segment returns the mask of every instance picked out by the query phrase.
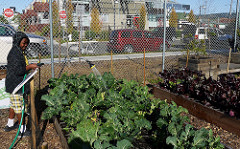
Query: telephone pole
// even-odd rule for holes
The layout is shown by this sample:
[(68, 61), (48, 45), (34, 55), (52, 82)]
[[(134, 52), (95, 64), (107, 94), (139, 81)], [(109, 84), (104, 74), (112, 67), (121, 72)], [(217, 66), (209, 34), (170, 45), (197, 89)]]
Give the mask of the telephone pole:
[(230, 18), (232, 10), (232, 8), (233, 0), (231, 0), (229, 12), (229, 18)]

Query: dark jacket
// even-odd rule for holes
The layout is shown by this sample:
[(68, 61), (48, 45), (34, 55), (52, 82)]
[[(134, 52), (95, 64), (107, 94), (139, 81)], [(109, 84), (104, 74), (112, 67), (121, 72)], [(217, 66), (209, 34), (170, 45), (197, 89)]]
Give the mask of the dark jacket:
[[(24, 59), (23, 51), (20, 47), (20, 43), (23, 38), (27, 38), (29, 39), (27, 35), (25, 33), (21, 32), (16, 32), (15, 36), (14, 34), (13, 37), (13, 45), (8, 55), (7, 60), (7, 71), (5, 84), (6, 90), (6, 92), (11, 93), (12, 93), (16, 86), (23, 81), (25, 74), (27, 74), (25, 58)], [(28, 93), (30, 89), (29, 84), (30, 83), (26, 83), (24, 86), (25, 91), (23, 92)], [(18, 94), (22, 94), (22, 88), (16, 93)]]

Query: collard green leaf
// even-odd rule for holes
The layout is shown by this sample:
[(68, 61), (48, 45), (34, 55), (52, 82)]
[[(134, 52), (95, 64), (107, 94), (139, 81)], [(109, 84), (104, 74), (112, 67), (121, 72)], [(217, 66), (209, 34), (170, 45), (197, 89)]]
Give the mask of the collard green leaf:
[(156, 123), (159, 128), (161, 128), (165, 125), (168, 125), (167, 121), (161, 118), (160, 117), (157, 121), (157, 123)]
[(177, 130), (176, 126), (174, 122), (171, 122), (168, 126), (168, 130), (171, 135), (176, 136), (177, 136), (178, 133)]
[(117, 144), (117, 149), (128, 149), (133, 146), (129, 140), (123, 139), (125, 140), (118, 141)]
[(199, 148), (206, 146), (207, 137), (206, 133), (208, 133), (204, 130), (206, 129), (202, 129), (197, 131), (196, 130), (193, 141), (193, 145), (192, 146)]
[(137, 127), (141, 129), (143, 128), (147, 128), (145, 129), (150, 130), (152, 128), (151, 124), (148, 120), (144, 118), (141, 118), (135, 121)]
[(90, 144), (94, 144), (92, 143), (97, 140), (97, 135), (99, 127), (99, 123), (93, 123), (91, 120), (87, 119), (85, 121), (81, 121), (77, 126), (77, 130), (72, 132), (73, 136), (76, 138), (82, 138), (80, 139), (84, 142), (90, 142)]
[(55, 109), (51, 107), (47, 107), (44, 111), (41, 118), (44, 120), (46, 119), (50, 119), (54, 116), (53, 115), (57, 114), (55, 111)]
[(168, 136), (170, 137), (167, 137), (166, 142), (167, 144), (171, 144), (174, 148), (178, 148), (177, 138), (172, 136)]

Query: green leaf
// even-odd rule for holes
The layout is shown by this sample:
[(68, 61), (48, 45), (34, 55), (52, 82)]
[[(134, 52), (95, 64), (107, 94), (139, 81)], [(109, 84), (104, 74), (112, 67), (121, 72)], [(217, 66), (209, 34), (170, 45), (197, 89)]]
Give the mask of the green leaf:
[(51, 119), (55, 113), (55, 109), (51, 107), (47, 107), (49, 108), (45, 109), (42, 115), (41, 119), (45, 120), (46, 119)]
[(169, 136), (171, 137), (167, 137), (166, 142), (168, 144), (170, 144), (174, 146), (174, 148), (177, 148), (178, 147), (177, 140), (178, 140), (177, 137)]
[(145, 129), (150, 130), (152, 128), (151, 124), (147, 119), (143, 118), (140, 119), (135, 121), (135, 122), (138, 128), (139, 126), (140, 130), (142, 128), (147, 128)]
[(125, 140), (118, 141), (117, 144), (117, 149), (129, 149), (130, 147), (134, 147), (133, 146), (129, 140), (123, 139)]
[(178, 134), (177, 129), (175, 123), (171, 122), (168, 127), (168, 130), (171, 135), (176, 136), (177, 136), (177, 132)]
[(159, 118), (156, 123), (159, 128), (162, 128), (164, 124), (165, 125), (168, 125), (168, 123), (166, 122), (167, 121), (161, 118)]
[(193, 146), (198, 147), (198, 148), (206, 146), (206, 142), (207, 138), (206, 135), (206, 131), (203, 129), (196, 131), (194, 137), (193, 142)]
[(77, 125), (77, 130), (72, 132), (72, 133), (75, 137), (76, 138), (82, 138), (80, 139), (84, 142), (90, 142), (91, 145), (94, 141), (98, 140), (97, 139), (97, 134), (99, 126), (99, 123), (94, 123), (93, 125), (93, 122), (91, 120), (87, 119), (81, 122)]

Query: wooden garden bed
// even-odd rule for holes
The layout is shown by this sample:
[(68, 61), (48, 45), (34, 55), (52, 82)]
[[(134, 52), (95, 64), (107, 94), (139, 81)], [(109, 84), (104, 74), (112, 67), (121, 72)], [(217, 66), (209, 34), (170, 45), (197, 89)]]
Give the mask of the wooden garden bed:
[[(172, 101), (176, 102), (176, 104), (185, 108), (188, 109), (189, 113), (199, 118), (223, 128), (224, 129), (237, 135), (240, 136), (240, 120), (238, 120), (227, 115), (219, 111), (205, 106), (181, 95), (177, 95), (170, 92), (166, 90), (164, 90), (154, 86), (152, 92), (155, 97), (160, 99), (163, 100), (167, 99), (169, 103), (170, 102)], [(60, 137), (63, 149), (68, 149), (70, 148), (67, 141), (67, 136), (64, 132), (62, 128), (61, 122), (55, 117), (53, 117), (53, 120), (55, 128), (57, 132)], [(224, 145), (226, 149), (229, 149), (229, 147), (225, 145)]]
[(157, 98), (161, 98), (159, 99), (163, 100), (167, 99), (170, 103), (170, 101), (174, 101), (176, 104), (185, 108), (188, 109), (189, 113), (199, 118), (216, 125), (223, 128), (223, 129), (233, 133), (239, 136), (240, 136), (240, 120), (233, 117), (231, 117), (216, 109), (211, 108), (203, 105), (182, 95), (179, 95), (172, 93), (169, 91), (161, 89), (155, 86), (153, 88), (153, 95)]

